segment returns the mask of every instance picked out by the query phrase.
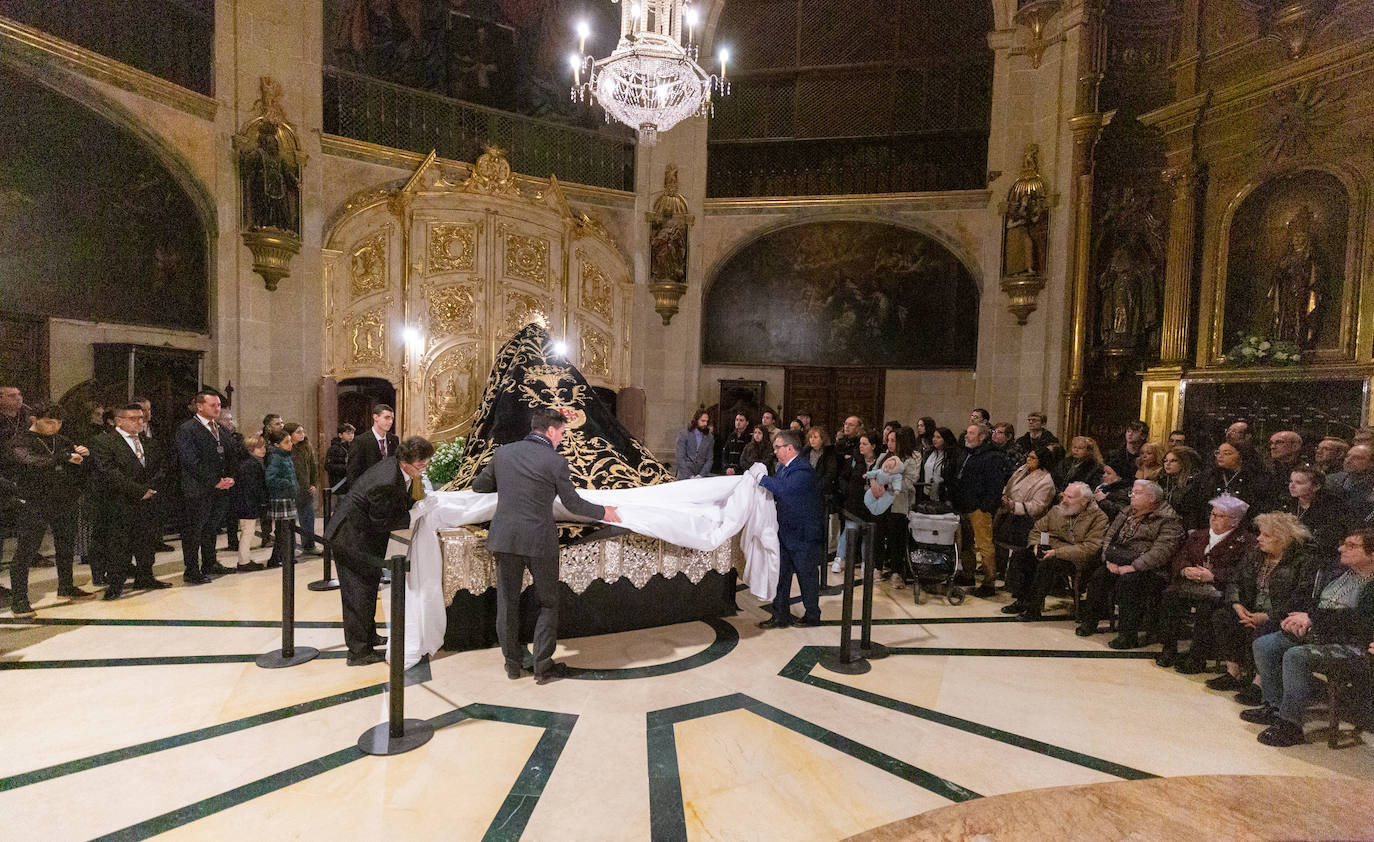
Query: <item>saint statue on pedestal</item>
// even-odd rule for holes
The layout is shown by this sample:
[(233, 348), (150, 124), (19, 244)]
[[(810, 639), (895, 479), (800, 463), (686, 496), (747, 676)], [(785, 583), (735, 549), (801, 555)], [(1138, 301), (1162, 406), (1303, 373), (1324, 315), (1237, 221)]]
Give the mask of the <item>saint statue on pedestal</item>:
[(1330, 264), (1315, 236), (1315, 216), (1310, 206), (1303, 204), (1286, 224), (1287, 241), (1278, 259), (1266, 293), (1266, 313), (1271, 339), (1292, 341), (1303, 349), (1311, 349), (1317, 342), (1318, 315), (1324, 302), (1324, 294), (1330, 273)]
[(1005, 278), (1021, 275), (1039, 275), (1044, 273), (1048, 231), (1048, 200), (1046, 186), (1038, 170), (1038, 145), (1032, 143), (1026, 147), (1019, 176), (1009, 190), (1004, 221), (1003, 266), (1002, 273)]

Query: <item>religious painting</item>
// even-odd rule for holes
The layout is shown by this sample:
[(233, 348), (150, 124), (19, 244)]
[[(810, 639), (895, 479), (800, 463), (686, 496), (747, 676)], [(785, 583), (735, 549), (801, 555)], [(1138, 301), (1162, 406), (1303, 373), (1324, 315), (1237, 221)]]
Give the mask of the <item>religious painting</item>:
[(970, 270), (942, 244), (919, 232), (884, 223), (839, 221), (810, 223), (786, 228), (754, 240), (725, 262), (704, 292), (704, 364), (855, 366), (908, 369), (974, 367), (976, 360), (979, 290)]
[(0, 112), (12, 116), (0, 138), (0, 304), (5, 311), (101, 322), (148, 325), (205, 332), (208, 327), (208, 235), (197, 206), (167, 167), (134, 136), (64, 97), (12, 71), (0, 67)]
[(1303, 350), (1335, 349), (1340, 345), (1349, 205), (1347, 190), (1338, 178), (1322, 170), (1303, 170), (1268, 180), (1243, 200), (1233, 214), (1227, 244), (1222, 352), (1252, 334), (1268, 340), (1291, 342)]
[(606, 0), (325, 0), (325, 63), (394, 83), (498, 109), (595, 126), (602, 122), (598, 113), (570, 99), (572, 80), (566, 56), (577, 48), (574, 25), (581, 19), (590, 24), (587, 53), (599, 56), (609, 54), (619, 38), (621, 7)]

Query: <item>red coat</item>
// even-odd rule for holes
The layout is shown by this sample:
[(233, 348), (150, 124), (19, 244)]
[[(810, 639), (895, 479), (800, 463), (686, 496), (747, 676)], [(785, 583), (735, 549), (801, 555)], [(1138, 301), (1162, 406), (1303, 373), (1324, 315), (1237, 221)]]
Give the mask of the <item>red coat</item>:
[(1176, 581), (1182, 580), (1181, 571), (1187, 567), (1204, 567), (1212, 571), (1216, 586), (1222, 589), (1230, 580), (1249, 548), (1255, 545), (1255, 537), (1242, 528), (1237, 527), (1228, 534), (1208, 553), (1206, 549), (1211, 534), (1207, 528), (1191, 530), (1181, 548), (1175, 555), (1172, 562), (1172, 578)]

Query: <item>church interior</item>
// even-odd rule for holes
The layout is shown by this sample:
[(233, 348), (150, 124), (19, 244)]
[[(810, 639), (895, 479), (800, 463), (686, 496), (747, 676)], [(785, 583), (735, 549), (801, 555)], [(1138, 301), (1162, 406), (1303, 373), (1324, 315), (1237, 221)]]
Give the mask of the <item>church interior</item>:
[[(0, 643), (0, 814), (17, 838), (45, 839), (930, 840), (1374, 840), (1374, 289), (1374, 0), (109, 0), (0, 0)], [(557, 678), (501, 671), (499, 569), (475, 481), (545, 408), (561, 413), (572, 485), (627, 516), (624, 524), (559, 521)], [(367, 441), (405, 472), (415, 436), (438, 447), (413, 485), (412, 528), (383, 530), (375, 663), (347, 647), (337, 582), (346, 574), (326, 530), (355, 481), (349, 443)], [(207, 515), (194, 484), (185, 430), (197, 422), (213, 457), (284, 447), (298, 493), (285, 511)], [(129, 536), (106, 529), (107, 441), (134, 449), (133, 472), (166, 459)], [(823, 537), (792, 575), (794, 515), (777, 488), (797, 458), (817, 473)], [(1106, 525), (1083, 562), (1049, 564), (1050, 531), (1090, 510)], [(1175, 531), (1148, 567), (1112, 553), (1162, 519)], [(538, 605), (532, 567), (515, 594), (527, 645)], [(135, 587), (116, 587), (105, 557), (138, 557)], [(1245, 560), (1213, 566), (1213, 549), (1240, 538)], [(290, 659), (296, 642), (311, 660), (264, 670), (263, 652)], [(1278, 592), (1291, 566), (1293, 611), (1281, 624)], [(942, 517), (958, 528), (946, 542), (919, 533)], [(81, 480), (54, 490), (48, 468)]]

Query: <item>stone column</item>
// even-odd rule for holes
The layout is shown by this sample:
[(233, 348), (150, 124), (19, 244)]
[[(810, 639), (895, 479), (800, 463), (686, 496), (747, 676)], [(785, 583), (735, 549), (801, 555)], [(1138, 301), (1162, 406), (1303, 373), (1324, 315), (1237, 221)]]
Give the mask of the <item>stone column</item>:
[(1166, 264), (1160, 358), (1160, 366), (1181, 365), (1187, 361), (1190, 350), (1188, 341), (1191, 324), (1192, 303), (1191, 299), (1194, 258), (1196, 205), (1195, 191), (1197, 170), (1191, 162), (1167, 168), (1162, 174), (1165, 183), (1172, 191), (1168, 228), (1167, 260)]

